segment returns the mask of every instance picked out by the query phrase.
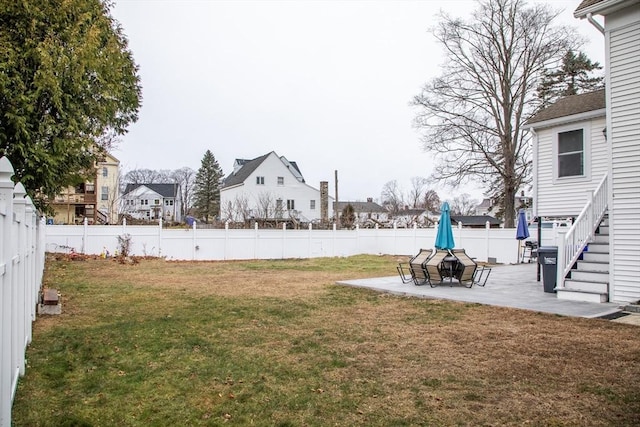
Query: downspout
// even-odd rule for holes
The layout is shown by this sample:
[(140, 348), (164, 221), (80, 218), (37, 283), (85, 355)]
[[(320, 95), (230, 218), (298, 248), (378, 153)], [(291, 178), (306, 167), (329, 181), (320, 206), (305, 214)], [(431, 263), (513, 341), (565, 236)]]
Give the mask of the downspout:
[(603, 26), (598, 22), (594, 19), (592, 13), (588, 13), (586, 16), (587, 20), (602, 34), (604, 35), (605, 34), (605, 30)]

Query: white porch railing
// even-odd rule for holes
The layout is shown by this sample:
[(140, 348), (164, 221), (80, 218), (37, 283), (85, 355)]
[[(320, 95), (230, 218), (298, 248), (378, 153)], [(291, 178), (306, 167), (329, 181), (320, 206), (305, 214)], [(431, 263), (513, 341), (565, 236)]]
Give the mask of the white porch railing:
[(557, 274), (557, 288), (564, 288), (564, 282), (567, 275), (588, 243), (592, 241), (596, 230), (604, 216), (607, 210), (608, 204), (608, 176), (606, 173), (593, 193), (592, 191), (591, 197), (574, 223), (565, 234), (562, 231), (558, 239)]

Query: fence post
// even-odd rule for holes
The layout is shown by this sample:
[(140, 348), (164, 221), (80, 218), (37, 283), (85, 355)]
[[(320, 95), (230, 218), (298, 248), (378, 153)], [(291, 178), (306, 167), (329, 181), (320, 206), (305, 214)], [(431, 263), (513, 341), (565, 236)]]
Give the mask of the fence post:
[(254, 231), (255, 229), (254, 238), (254, 259), (258, 259), (258, 246), (259, 240), (258, 229), (258, 225), (257, 220), (254, 225)]
[(86, 216), (83, 221), (83, 232), (82, 247), (80, 252), (83, 254), (86, 254), (86, 249), (88, 245), (88, 219)]
[(309, 233), (308, 234), (308, 258), (311, 258), (312, 256), (312, 223), (309, 223), (308, 226)]
[(7, 158), (3, 156), (0, 160), (0, 219), (1, 223), (0, 238), (0, 344), (0, 427), (11, 427), (11, 408), (12, 404), (11, 389), (12, 378), (11, 359), (11, 308), (10, 291), (12, 282), (13, 270), (12, 262), (13, 248), (11, 235), (13, 224), (13, 193), (14, 185), (11, 179), (15, 171)]
[(564, 288), (564, 270), (566, 266), (567, 261), (566, 256), (565, 239), (566, 231), (558, 229), (557, 232), (557, 241), (558, 251), (556, 261), (557, 276), (556, 279), (556, 288)]
[(282, 244), (281, 259), (285, 259), (286, 238), (286, 222), (282, 224)]
[(225, 224), (225, 232), (224, 247), (223, 260), (227, 260), (228, 241), (229, 237), (229, 221), (226, 221)]
[(162, 257), (162, 245), (163, 225), (163, 221), (162, 217), (159, 218), (158, 237), (158, 257)]
[(485, 227), (485, 260), (488, 262), (490, 250), (490, 222), (486, 220)]
[[(14, 194), (14, 214), (16, 225), (16, 232), (13, 237), (16, 238), (18, 254), (15, 258), (16, 268), (13, 287), (14, 317), (13, 321), (15, 322), (14, 333), (13, 367), (20, 376), (24, 375), (25, 361), (24, 351), (26, 347), (25, 339), (26, 333), (25, 293), (26, 289), (26, 259), (25, 255), (27, 250), (26, 231), (26, 191), (23, 184), (19, 183), (15, 185)], [(15, 393), (18, 379), (15, 375), (13, 388), (12, 392)]]

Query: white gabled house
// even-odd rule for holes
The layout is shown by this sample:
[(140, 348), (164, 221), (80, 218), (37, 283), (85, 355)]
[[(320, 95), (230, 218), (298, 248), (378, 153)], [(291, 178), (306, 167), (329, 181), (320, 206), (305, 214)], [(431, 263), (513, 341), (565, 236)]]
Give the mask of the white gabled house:
[(323, 202), (326, 210), (325, 221), (333, 216), (333, 198), (328, 196), (328, 189), (326, 182), (323, 192), (307, 184), (296, 162), (290, 161), (272, 151), (262, 156), (250, 160), (242, 159), (236, 159), (234, 163), (233, 172), (225, 178), (220, 192), (221, 206), (221, 219), (225, 221), (244, 221), (251, 219), (273, 220), (278, 219), (291, 219), (301, 222), (314, 222), (323, 220)]
[(157, 184), (128, 184), (125, 189), (122, 199), (122, 213), (129, 215), (134, 218), (144, 220), (157, 220), (161, 218), (163, 221), (178, 222), (182, 221), (180, 206), (180, 186), (176, 183), (161, 183)]
[[(576, 222), (558, 239), (557, 275), (556, 290), (559, 298), (584, 301), (608, 301), (624, 303), (640, 302), (640, 0), (583, 0), (573, 14), (577, 18), (586, 19), (600, 30), (605, 38), (606, 68), (605, 85), (607, 90), (565, 98), (534, 116), (527, 125), (534, 133), (534, 208), (537, 216), (574, 217)], [(604, 27), (593, 16), (604, 16)]]

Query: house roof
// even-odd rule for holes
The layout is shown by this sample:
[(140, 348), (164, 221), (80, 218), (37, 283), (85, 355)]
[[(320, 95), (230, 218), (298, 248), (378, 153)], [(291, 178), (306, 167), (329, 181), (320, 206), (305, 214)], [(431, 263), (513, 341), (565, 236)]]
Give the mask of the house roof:
[(338, 211), (342, 211), (350, 203), (355, 212), (387, 212), (383, 207), (378, 204), (374, 202), (335, 202), (334, 205), (334, 210)]
[[(299, 176), (302, 177), (300, 170), (296, 162), (287, 160), (280, 157), (273, 151), (271, 152), (256, 158), (248, 160), (249, 159), (235, 159), (235, 164), (242, 166), (235, 172), (233, 172), (224, 179), (223, 187), (229, 187), (243, 183), (264, 161), (273, 152), (285, 165), (293, 167)], [(301, 182), (304, 182), (303, 177)]]
[(124, 193), (125, 195), (138, 188), (144, 186), (157, 193), (163, 197), (168, 198), (175, 198), (177, 194), (178, 188), (178, 184), (172, 183), (150, 183), (146, 184), (127, 184)]
[(457, 215), (451, 215), (450, 217), (453, 223), (461, 222), (465, 226), (485, 226), (487, 220), (490, 224), (490, 226), (500, 225), (501, 221), (491, 216), (487, 215), (461, 216)]
[(605, 89), (582, 94), (568, 96), (560, 99), (548, 107), (541, 110), (525, 123), (529, 125), (563, 117), (599, 110), (606, 108)]
[(640, 0), (583, 0), (574, 12), (574, 17), (579, 18), (584, 18), (588, 16), (588, 14), (601, 14), (605, 15), (614, 12), (630, 5), (636, 4), (640, 2)]

